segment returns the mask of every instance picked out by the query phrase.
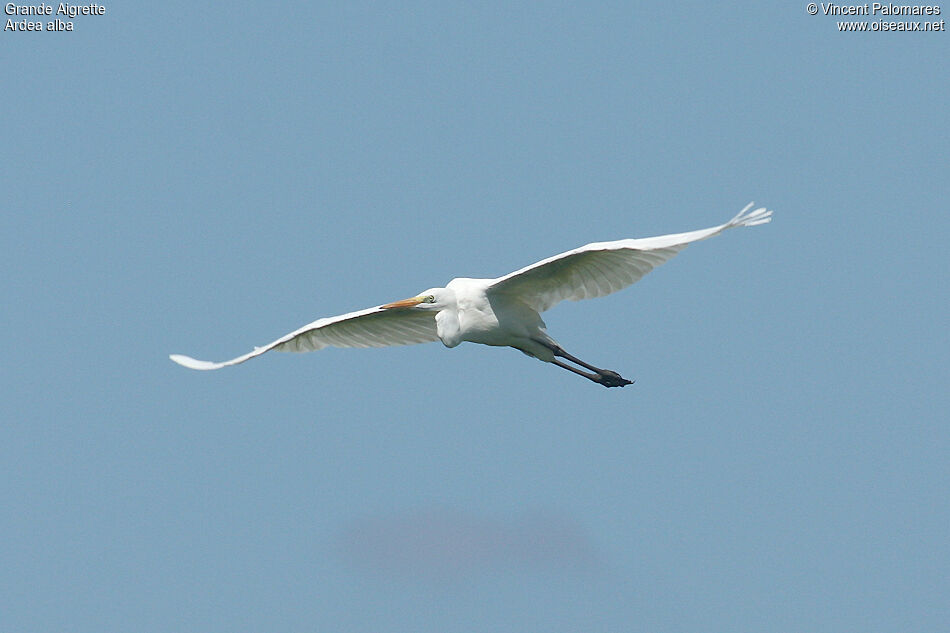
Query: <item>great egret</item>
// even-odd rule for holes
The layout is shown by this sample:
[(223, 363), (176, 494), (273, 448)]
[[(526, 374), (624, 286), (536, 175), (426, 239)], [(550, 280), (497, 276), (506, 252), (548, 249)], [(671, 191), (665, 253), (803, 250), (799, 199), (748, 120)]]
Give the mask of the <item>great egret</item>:
[(554, 364), (606, 387), (621, 387), (633, 383), (613, 371), (598, 368), (568, 354), (547, 332), (539, 314), (563, 300), (577, 300), (607, 295), (634, 283), (655, 267), (667, 261), (691, 243), (717, 235), (729, 228), (762, 224), (770, 221), (772, 212), (763, 208), (752, 210), (751, 203), (729, 222), (712, 228), (664, 236), (593, 243), (553, 256), (501, 277), (492, 279), (455, 278), (445, 288), (431, 288), (411, 298), (333, 317), (319, 319), (266, 345), (231, 360), (220, 362), (203, 361), (176, 354), (170, 356), (171, 360), (191, 369), (210, 370), (238, 364), (272, 350), (298, 352), (313, 351), (328, 347), (378, 347), (414, 344), (441, 340), (446, 347), (452, 348), (465, 341), (493, 346), (509, 346), (545, 362)]

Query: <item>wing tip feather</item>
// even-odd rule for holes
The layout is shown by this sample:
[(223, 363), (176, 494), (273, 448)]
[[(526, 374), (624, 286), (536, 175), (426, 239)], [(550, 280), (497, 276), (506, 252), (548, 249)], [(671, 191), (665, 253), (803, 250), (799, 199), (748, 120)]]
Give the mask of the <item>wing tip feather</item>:
[(754, 203), (750, 202), (744, 209), (728, 223), (726, 227), (750, 226), (754, 226), (771, 222), (772, 217), (772, 211), (762, 207), (752, 210)]
[(198, 370), (212, 370), (220, 368), (222, 364), (209, 361), (198, 360), (188, 356), (179, 354), (172, 354), (168, 357), (174, 362), (189, 369)]

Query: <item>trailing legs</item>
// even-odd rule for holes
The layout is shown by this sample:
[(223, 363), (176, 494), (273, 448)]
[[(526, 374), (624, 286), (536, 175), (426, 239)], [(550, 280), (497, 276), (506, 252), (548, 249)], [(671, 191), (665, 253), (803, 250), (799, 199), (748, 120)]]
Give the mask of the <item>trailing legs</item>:
[(633, 383), (633, 381), (625, 379), (614, 371), (598, 368), (583, 361), (568, 353), (558, 345), (542, 341), (536, 341), (552, 351), (554, 355), (576, 364), (590, 371), (584, 371), (554, 357), (551, 362), (556, 365), (606, 387), (622, 387)]

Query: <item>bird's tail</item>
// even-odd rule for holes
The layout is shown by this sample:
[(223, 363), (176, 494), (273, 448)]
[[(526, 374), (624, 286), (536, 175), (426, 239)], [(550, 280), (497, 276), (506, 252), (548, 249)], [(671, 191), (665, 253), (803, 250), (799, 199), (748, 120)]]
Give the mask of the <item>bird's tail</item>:
[(740, 213), (727, 223), (726, 228), (742, 226), (753, 226), (770, 222), (771, 220), (772, 211), (762, 207), (750, 211), (754, 203), (750, 202)]

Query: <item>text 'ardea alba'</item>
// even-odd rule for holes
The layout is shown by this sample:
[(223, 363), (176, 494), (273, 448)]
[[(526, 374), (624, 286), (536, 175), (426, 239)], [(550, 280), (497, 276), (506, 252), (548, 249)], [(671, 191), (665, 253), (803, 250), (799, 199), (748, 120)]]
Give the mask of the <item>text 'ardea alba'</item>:
[(313, 351), (328, 347), (378, 347), (414, 344), (441, 340), (446, 347), (452, 348), (465, 341), (494, 346), (512, 347), (540, 360), (554, 364), (607, 387), (621, 387), (632, 383), (615, 372), (595, 367), (569, 354), (547, 333), (540, 314), (564, 299), (577, 300), (608, 295), (634, 283), (655, 267), (670, 259), (690, 243), (714, 236), (729, 228), (762, 224), (770, 221), (772, 212), (763, 208), (752, 210), (751, 203), (735, 217), (723, 225), (696, 231), (646, 238), (593, 243), (548, 258), (504, 276), (493, 279), (455, 278), (444, 288), (433, 288), (411, 298), (333, 317), (319, 319), (245, 355), (223, 362), (200, 361), (183, 355), (170, 355), (171, 360), (191, 369), (210, 370), (238, 364), (271, 350), (298, 352)]

